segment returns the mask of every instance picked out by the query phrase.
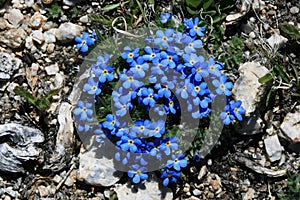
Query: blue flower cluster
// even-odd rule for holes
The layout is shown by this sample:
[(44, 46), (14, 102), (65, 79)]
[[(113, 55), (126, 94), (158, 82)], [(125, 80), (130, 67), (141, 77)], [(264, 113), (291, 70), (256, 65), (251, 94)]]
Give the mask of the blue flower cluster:
[[(227, 126), (234, 120), (241, 120), (245, 111), (241, 106), (241, 101), (230, 100), (231, 92), (233, 85), (221, 72), (223, 65), (212, 58), (207, 59), (202, 55), (198, 55), (197, 50), (203, 47), (200, 37), (204, 36), (205, 29), (199, 26), (199, 18), (192, 19), (184, 19), (184, 24), (186, 28), (184, 33), (177, 32), (173, 29), (157, 30), (156, 35), (146, 38), (147, 46), (143, 49), (126, 46), (121, 56), (128, 65), (118, 77), (114, 71), (114, 67), (109, 65), (110, 55), (99, 56), (96, 63), (92, 65), (93, 76), (89, 78), (84, 86), (84, 92), (94, 99), (103, 92), (102, 85), (113, 80), (119, 80), (120, 84), (119, 88), (112, 92), (112, 97), (115, 113), (107, 115), (105, 121), (101, 123), (95, 128), (90, 125), (93, 118), (92, 102), (79, 101), (74, 113), (78, 123), (78, 130), (83, 132), (92, 131), (97, 135), (97, 141), (104, 144), (104, 139), (108, 139), (115, 143), (117, 151), (114, 158), (123, 165), (128, 165), (128, 175), (134, 183), (139, 183), (144, 180), (148, 179), (147, 167), (154, 158), (161, 162), (161, 178), (165, 186), (172, 182), (176, 182), (180, 175), (182, 168), (186, 167), (188, 162), (183, 154), (179, 153), (178, 137), (166, 135), (166, 122), (161, 119), (154, 120), (138, 119), (133, 124), (125, 119), (134, 106), (132, 102), (136, 102), (147, 110), (153, 109), (159, 116), (176, 115), (180, 113), (181, 106), (178, 100), (184, 100), (187, 104), (187, 111), (193, 119), (200, 119), (208, 117), (211, 112), (211, 104), (218, 94), (228, 97), (228, 103), (219, 117)], [(168, 21), (173, 15), (162, 14), (162, 23)], [(87, 42), (79, 47), (85, 51)], [(88, 40), (85, 34), (82, 39), (77, 41)], [(212, 87), (208, 86), (207, 81), (211, 81)]]

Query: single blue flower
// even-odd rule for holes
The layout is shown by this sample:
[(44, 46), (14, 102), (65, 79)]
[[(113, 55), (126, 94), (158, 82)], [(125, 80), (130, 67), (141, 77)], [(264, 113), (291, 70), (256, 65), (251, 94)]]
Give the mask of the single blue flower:
[(234, 116), (230, 111), (230, 107), (231, 106), (227, 105), (224, 107), (224, 111), (226, 112), (222, 112), (220, 115), (221, 120), (223, 120), (223, 122), (225, 125), (229, 125), (231, 121), (232, 121), (236, 118)]
[(147, 45), (144, 49), (145, 55), (143, 55), (143, 58), (147, 61), (152, 61), (152, 63), (158, 63), (160, 58), (160, 52), (159, 54), (160, 49), (158, 48), (152, 48), (148, 46)]
[(162, 30), (158, 30), (156, 33), (157, 38), (154, 41), (154, 42), (156, 45), (160, 45), (164, 48), (167, 48), (169, 45), (173, 40), (172, 36), (174, 32), (174, 30), (172, 29), (167, 29), (164, 33)]
[(187, 160), (183, 158), (185, 158), (186, 157), (182, 154), (178, 155), (177, 157), (174, 155), (172, 155), (172, 160), (168, 160), (166, 165), (168, 168), (172, 168), (172, 166), (175, 170), (179, 171), (182, 169), (180, 168), (185, 168), (187, 165)]
[(94, 39), (90, 37), (88, 33), (86, 32), (85, 31), (82, 35), (82, 37), (77, 36), (75, 37), (76, 47), (80, 52), (85, 53), (88, 51), (88, 47), (93, 45), (94, 43)]
[(125, 58), (127, 62), (130, 63), (136, 58), (139, 56), (139, 50), (141, 49), (137, 48), (136, 48), (132, 50), (130, 47), (126, 46), (124, 49), (124, 51), (121, 55), (121, 56), (124, 60)]
[(193, 70), (192, 68), (192, 73), (194, 76), (194, 78), (197, 82), (202, 81), (202, 78), (205, 78), (209, 76), (209, 73), (207, 67), (208, 67), (207, 62), (197, 62), (194, 66)]
[(119, 117), (125, 116), (128, 111), (133, 107), (130, 101), (130, 99), (123, 98), (119, 98), (114, 101), (114, 105), (117, 109), (116, 114), (116, 116), (121, 116)]
[(136, 79), (139, 79), (139, 76), (138, 75), (133, 73), (132, 71), (129, 71), (120, 75), (120, 80), (123, 81), (122, 86), (126, 89), (132, 88), (130, 89), (135, 90), (144, 85), (144, 83)]
[(169, 138), (165, 138), (163, 141), (163, 142), (159, 147), (160, 150), (165, 151), (163, 152), (167, 155), (170, 155), (172, 150), (176, 151), (177, 149), (178, 151), (178, 140), (176, 136)]
[(153, 87), (158, 90), (157, 95), (158, 93), (158, 97), (163, 98), (161, 97), (170, 98), (171, 94), (171, 92), (168, 87), (167, 85), (163, 85), (162, 87), (162, 85), (158, 83), (159, 84), (157, 84)]
[(155, 94), (153, 89), (151, 88), (146, 88), (144, 87), (140, 89), (137, 95), (141, 97), (139, 98), (142, 103), (146, 106), (153, 107), (155, 105), (157, 97), (157, 94)]
[(158, 120), (157, 122), (153, 122), (149, 125), (149, 129), (152, 131), (149, 132), (149, 136), (153, 136), (157, 138), (160, 138), (165, 132), (165, 122), (162, 120)]
[(130, 66), (131, 66), (130, 70), (128, 71), (131, 71), (134, 75), (135, 73), (135, 78), (141, 78), (145, 77), (145, 71), (148, 70), (149, 66), (148, 63), (144, 62), (144, 58), (142, 57), (138, 57), (136, 61), (135, 60), (131, 62)]
[(128, 175), (131, 179), (132, 178), (133, 183), (137, 184), (138, 183), (139, 183), (144, 180), (147, 180), (148, 179), (148, 175), (146, 174), (147, 170), (147, 168), (143, 167), (141, 167), (137, 164), (133, 164), (135, 165), (132, 165), (130, 170), (128, 171)]
[(110, 66), (104, 67), (106, 68), (102, 68), (95, 66), (93, 67), (92, 68), (93, 72), (95, 75), (95, 76), (99, 78), (99, 82), (103, 83), (107, 81), (112, 81), (114, 79), (114, 75), (113, 74), (114, 68)]
[(191, 84), (188, 89), (189, 93), (191, 93), (193, 97), (200, 96), (204, 95), (204, 94), (208, 93), (207, 86), (206, 82), (202, 82), (199, 84)]
[(165, 110), (168, 112), (172, 112), (170, 113), (176, 114), (177, 104), (176, 104), (174, 99), (172, 98), (168, 98), (168, 102), (166, 106), (165, 104)]
[(218, 77), (220, 77), (222, 75), (220, 70), (224, 67), (223, 66), (221, 63), (215, 62), (216, 61), (212, 58), (209, 58), (208, 65), (208, 71), (209, 73), (214, 75)]
[(88, 119), (92, 118), (93, 110), (91, 109), (92, 107), (92, 103), (87, 102), (85, 103), (82, 101), (78, 101), (77, 105), (78, 107), (74, 109), (74, 113), (76, 117), (79, 117), (79, 121), (88, 120)]
[(218, 80), (216, 79), (212, 81), (213, 85), (217, 88), (216, 91), (217, 94), (222, 95), (220, 94), (225, 94), (226, 96), (230, 96), (232, 94), (230, 90), (234, 87), (233, 86), (232, 82), (225, 82), (227, 81), (227, 77), (224, 75), (222, 76), (221, 76), (220, 80)]
[(115, 134), (115, 133), (117, 130), (120, 124), (115, 116), (111, 114), (108, 114), (106, 117), (106, 121), (102, 123), (102, 127), (110, 131), (110, 133)]
[(137, 152), (139, 144), (140, 146), (141, 144), (141, 140), (134, 138), (130, 138), (124, 135), (123, 135), (120, 140), (116, 143), (123, 151), (128, 151), (128, 150), (132, 153), (133, 153)]
[(161, 21), (161, 23), (164, 23), (162, 24), (167, 23), (168, 20), (169, 22), (172, 18), (172, 13), (163, 13), (160, 15)]
[(135, 125), (134, 124), (131, 128), (132, 132), (136, 133), (137, 135), (142, 136), (140, 135), (148, 136), (150, 131), (149, 128), (148, 128), (151, 123), (149, 120), (144, 120), (146, 121), (140, 120), (136, 120)]
[(83, 90), (89, 94), (94, 95), (99, 95), (101, 92), (101, 88), (98, 87), (98, 82), (95, 81), (94, 78), (90, 77), (88, 80), (88, 83), (85, 84), (83, 89), (85, 89)]
[(243, 116), (246, 112), (246, 110), (241, 106), (242, 102), (241, 100), (236, 101), (236, 102), (232, 100), (232, 101), (229, 102), (230, 107), (231, 111), (234, 115), (239, 121), (242, 121), (242, 114)]
[(192, 19), (188, 19), (184, 21), (184, 25), (189, 29), (188, 32), (191, 37), (195, 37), (197, 35), (201, 37), (205, 35), (204, 34), (205, 28), (197, 26), (199, 25), (199, 19), (197, 16), (194, 20), (194, 22)]
[(163, 184), (164, 186), (168, 186), (170, 182), (176, 183), (178, 178), (180, 177), (180, 172), (178, 171), (171, 170), (167, 168), (163, 168), (161, 171), (162, 173), (160, 178), (163, 180)]
[(186, 99), (187, 99), (189, 95), (188, 94), (188, 88), (192, 86), (190, 85), (192, 85), (188, 79), (184, 80), (186, 81), (181, 81), (179, 84), (177, 89), (176, 90), (176, 94), (180, 95), (178, 94), (180, 94), (181, 98)]
[(162, 61), (161, 62), (162, 66), (166, 67), (167, 66), (171, 68), (175, 68), (179, 58), (177, 57), (179, 56), (171, 52), (167, 53), (164, 50), (162, 53), (161, 51), (161, 55), (160, 53)]

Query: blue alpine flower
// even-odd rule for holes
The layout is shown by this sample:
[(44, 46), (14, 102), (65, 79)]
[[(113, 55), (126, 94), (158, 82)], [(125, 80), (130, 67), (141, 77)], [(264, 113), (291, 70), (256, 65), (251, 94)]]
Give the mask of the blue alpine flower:
[(167, 168), (163, 168), (161, 171), (161, 173), (162, 173), (160, 178), (163, 180), (163, 184), (164, 186), (168, 186), (170, 182), (176, 183), (178, 178), (180, 177), (180, 171), (171, 170)]
[(137, 184), (144, 180), (147, 180), (148, 178), (148, 174), (146, 174), (147, 170), (147, 168), (145, 167), (141, 167), (137, 164), (135, 164), (130, 167), (132, 168), (128, 171), (128, 175), (131, 179), (132, 178), (133, 183)]
[(204, 34), (205, 28), (201, 27), (199, 27), (199, 19), (197, 16), (194, 20), (194, 21), (191, 19), (185, 19), (184, 24), (189, 30), (188, 31), (188, 32), (191, 37), (195, 37), (197, 35), (201, 37), (205, 35)]
[(220, 80), (215, 79), (215, 80), (212, 81), (213, 84), (216, 88), (216, 93), (220, 95), (223, 94), (227, 95), (225, 96), (230, 96), (232, 94), (230, 90), (234, 87), (233, 86), (232, 82), (225, 82), (227, 81), (227, 77), (224, 75), (222, 76), (221, 76)]
[(174, 155), (172, 155), (172, 160), (168, 160), (166, 165), (168, 168), (172, 168), (172, 166), (175, 170), (179, 171), (182, 169), (180, 168), (185, 168), (187, 165), (187, 160), (186, 160), (184, 155), (182, 154), (178, 155), (177, 157)]
[(161, 21), (161, 23), (164, 23), (162, 24), (167, 23), (168, 20), (169, 22), (172, 18), (172, 13), (163, 13), (160, 15)]
[(148, 70), (149, 66), (148, 63), (144, 62), (144, 58), (142, 57), (138, 57), (136, 61), (135, 60), (131, 62), (130, 66), (131, 66), (130, 70), (128, 71), (131, 71), (134, 75), (135, 73), (135, 78), (141, 78), (145, 77), (145, 71)]
[(163, 152), (167, 155), (170, 155), (172, 150), (176, 151), (177, 149), (178, 151), (178, 138), (175, 136), (170, 138), (165, 138), (163, 141), (163, 142), (159, 147), (160, 150), (165, 151)]
[(101, 89), (102, 88), (98, 87), (98, 82), (95, 81), (94, 78), (91, 77), (88, 79), (88, 83), (85, 84), (83, 89), (85, 89), (83, 90), (89, 94), (94, 95), (99, 95), (101, 93)]
[(114, 115), (110, 114), (109, 113), (106, 117), (106, 121), (102, 123), (102, 127), (110, 131), (110, 133), (115, 134), (115, 132), (116, 132), (118, 128), (120, 123), (118, 121)]
[(127, 62), (130, 63), (136, 58), (139, 56), (139, 50), (141, 49), (137, 48), (136, 48), (132, 50), (130, 47), (126, 46), (124, 49), (124, 51), (125, 52), (121, 53), (121, 56), (124, 60), (125, 58)]
[(78, 101), (77, 105), (78, 107), (74, 109), (74, 112), (75, 116), (79, 118), (79, 121), (82, 121), (87, 120), (91, 118), (92, 118), (93, 112), (92, 108), (91, 110), (93, 104), (88, 102), (84, 103), (83, 101)]
[(242, 102), (241, 100), (236, 101), (236, 102), (232, 100), (232, 101), (229, 102), (231, 113), (233, 113), (234, 116), (240, 121), (242, 121), (242, 114), (243, 116), (246, 112), (246, 110), (241, 106)]
[(167, 48), (172, 41), (173, 41), (173, 37), (172, 36), (174, 32), (174, 30), (172, 29), (167, 29), (164, 33), (162, 30), (158, 30), (156, 33), (157, 38), (154, 41), (154, 42), (156, 45), (160, 45), (164, 48)]
[(123, 151), (128, 151), (128, 150), (132, 153), (138, 152), (137, 151), (140, 144), (141, 146), (141, 140), (134, 138), (130, 138), (127, 136), (123, 135), (120, 140), (116, 143)]
[(75, 37), (76, 47), (80, 52), (85, 53), (88, 51), (89, 46), (92, 46), (94, 43), (94, 39), (90, 37), (88, 33), (86, 32), (84, 32), (81, 37), (77, 36)]
[(223, 122), (225, 125), (229, 125), (231, 121), (233, 121), (235, 119), (234, 115), (229, 111), (231, 111), (230, 109), (230, 105), (226, 105), (224, 108), (224, 113), (223, 111), (220, 115), (221, 120), (223, 120)]

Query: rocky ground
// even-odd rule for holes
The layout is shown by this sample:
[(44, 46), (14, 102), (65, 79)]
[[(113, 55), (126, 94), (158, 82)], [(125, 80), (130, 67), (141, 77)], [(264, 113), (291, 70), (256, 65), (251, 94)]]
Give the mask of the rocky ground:
[[(289, 1), (276, 0), (272, 1), (237, 1), (235, 9), (228, 13), (223, 25), (228, 31), (222, 42), (224, 47), (236, 32), (244, 41), (243, 63), (224, 72), (235, 81), (234, 93), (237, 99), (241, 99), (247, 111), (245, 125), (235, 131), (225, 130), (220, 142), (204, 160), (190, 165), (182, 174), (182, 178), (177, 184), (164, 189), (155, 181), (155, 177), (138, 190), (126, 182), (126, 178), (114, 172), (111, 161), (104, 158), (95, 160), (93, 151), (85, 151), (73, 125), (72, 111), (76, 97), (74, 85), (83, 58), (75, 48), (74, 36), (97, 29), (104, 33), (110, 32), (109, 26), (91, 20), (91, 14), (101, 15), (105, 6), (113, 4), (118, 1), (76, 1), (66, 0), (54, 2), (50, 0), (35, 1), (31, 0), (0, 0), (0, 154), (0, 198), (5, 200), (16, 199), (88, 199), (92, 200), (137, 198), (156, 199), (279, 199), (279, 194), (288, 190), (287, 172), (299, 175), (300, 163), (300, 109), (299, 98), (300, 90), (298, 77), (300, 69), (299, 38), (283, 28), (283, 24), (290, 24), (300, 31), (300, 2), (295, 0)], [(48, 109), (38, 109), (15, 92), (20, 85), (36, 98), (41, 98), (55, 89), (59, 89), (52, 99)], [(274, 66), (270, 59), (278, 60), (288, 75), (288, 83), (281, 77), (265, 83), (259, 83), (257, 79), (269, 73)], [(172, 2), (167, 1), (159, 3), (166, 11), (170, 10)], [(56, 3), (60, 11), (55, 16), (55, 9), (50, 11), (50, 5)], [(144, 26), (142, 17), (134, 26), (139, 27)], [(115, 17), (122, 16), (121, 12), (112, 12)], [(173, 2), (175, 11), (178, 4)], [(107, 163), (100, 166), (96, 163)]]

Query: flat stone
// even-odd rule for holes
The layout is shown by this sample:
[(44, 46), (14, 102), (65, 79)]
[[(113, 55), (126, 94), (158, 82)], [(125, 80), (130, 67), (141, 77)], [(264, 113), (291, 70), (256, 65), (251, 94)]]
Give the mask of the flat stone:
[(45, 69), (48, 75), (57, 75), (55, 74), (59, 72), (59, 68), (57, 64), (55, 64), (45, 67)]
[(49, 195), (49, 191), (48, 188), (42, 185), (41, 185), (37, 187), (39, 188), (38, 189), (40, 197), (45, 197)]
[(46, 44), (47, 43), (54, 43), (56, 42), (56, 38), (55, 36), (57, 31), (58, 30), (54, 28), (52, 29), (51, 29), (47, 31), (44, 32), (44, 36)]
[(9, 46), (7, 47), (15, 48), (19, 48), (21, 45), (25, 40), (27, 36), (27, 33), (21, 28), (15, 28), (11, 29), (7, 30), (9, 31), (4, 31), (0, 32), (0, 40), (2, 44)]
[(82, 26), (77, 25), (70, 22), (66, 22), (62, 24), (61, 24), (58, 29), (56, 33), (56, 38), (61, 41), (69, 41), (74, 40), (75, 36), (79, 36), (84, 29)]
[(288, 113), (285, 117), (283, 121), (283, 122), (280, 127), (283, 132), (293, 143), (297, 143), (300, 142), (300, 112), (298, 111), (294, 113)]
[(22, 63), (22, 61), (18, 58), (13, 55), (15, 54), (11, 54), (5, 53), (0, 52), (0, 78), (3, 79), (10, 79), (13, 74), (19, 69)]
[(169, 200), (173, 199), (173, 195), (172, 190), (166, 187), (160, 188), (157, 178), (153, 177), (153, 180), (151, 180), (144, 183), (145, 187), (142, 189), (139, 188), (138, 190), (132, 185), (130, 183), (126, 184), (118, 184), (114, 189), (117, 195), (118, 199), (127, 200), (141, 200), (139, 199), (146, 200), (156, 200), (160, 199)]
[[(79, 155), (79, 168), (77, 176), (77, 179), (83, 181), (88, 184), (96, 186), (102, 186), (107, 187), (113, 185), (118, 181), (120, 180), (121, 174), (116, 171), (114, 167), (113, 159), (109, 159), (105, 157), (100, 158), (96, 158), (96, 149), (94, 146), (92, 149), (86, 152), (81, 152)], [(126, 199), (124, 198), (122, 196), (122, 199)], [(124, 186), (127, 188), (125, 185)]]
[(279, 141), (277, 134), (276, 135), (268, 136), (264, 139), (265, 148), (268, 155), (270, 161), (272, 162), (280, 160), (282, 153), (282, 147)]
[(243, 197), (243, 200), (251, 200), (255, 198), (255, 190), (251, 188), (249, 188)]
[(288, 39), (282, 36), (277, 33), (275, 33), (267, 39), (267, 43), (269, 44), (271, 48), (277, 48), (277, 49), (282, 46), (282, 45), (288, 41)]
[(6, 18), (10, 24), (11, 24), (16, 27), (21, 23), (24, 18), (23, 14), (21, 12), (19, 9), (13, 9), (9, 10), (7, 14), (4, 15), (4, 18)]
[(45, 40), (44, 34), (43, 34), (41, 30), (33, 30), (31, 34), (32, 37), (34, 41), (35, 41), (40, 44), (42, 44)]
[(239, 131), (240, 133), (245, 134), (254, 134), (260, 132), (262, 128), (262, 120), (258, 112), (265, 107), (263, 107), (264, 103), (263, 98), (267, 95), (265, 95), (271, 85), (268, 83), (262, 84), (257, 80), (270, 72), (266, 67), (262, 66), (258, 63), (254, 62), (247, 62), (240, 65), (239, 70), (240, 76), (234, 85), (232, 92), (236, 99), (242, 101), (242, 105), (246, 111), (245, 118)]

